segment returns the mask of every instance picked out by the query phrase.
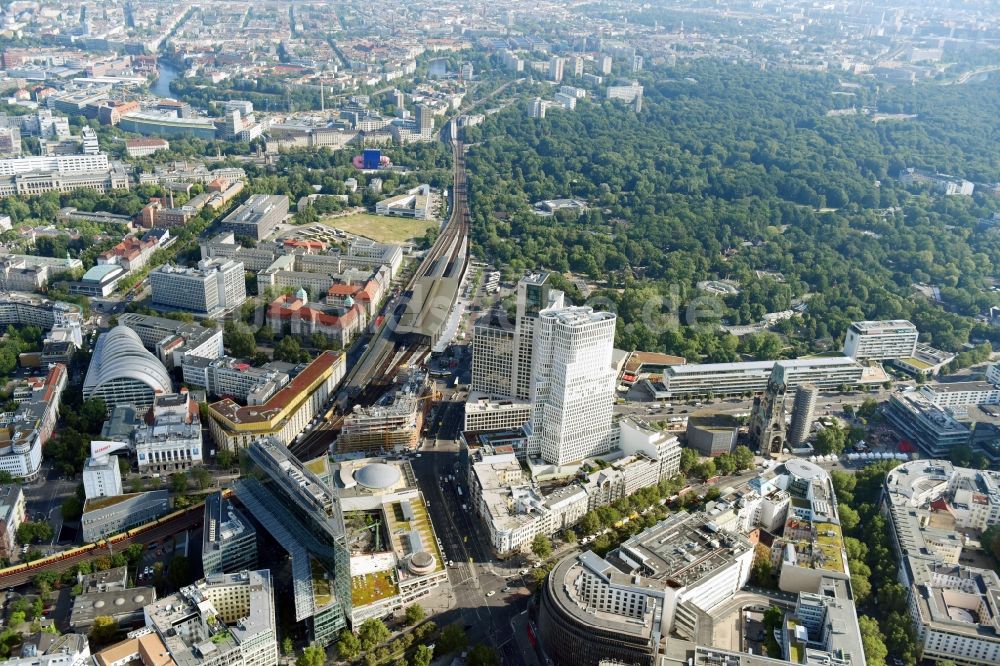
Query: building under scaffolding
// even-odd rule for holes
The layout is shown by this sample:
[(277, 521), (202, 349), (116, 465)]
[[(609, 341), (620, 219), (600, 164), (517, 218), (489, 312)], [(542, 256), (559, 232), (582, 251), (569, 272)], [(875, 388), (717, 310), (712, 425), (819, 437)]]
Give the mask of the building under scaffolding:
[(426, 382), (426, 374), (419, 370), (413, 370), (407, 375), (398, 389), (386, 395), (371, 407), (356, 406), (352, 412), (345, 417), (335, 448), (337, 454), (357, 452), (388, 453), (416, 449), (423, 420), (422, 401), (427, 397), (418, 397), (423, 390)]

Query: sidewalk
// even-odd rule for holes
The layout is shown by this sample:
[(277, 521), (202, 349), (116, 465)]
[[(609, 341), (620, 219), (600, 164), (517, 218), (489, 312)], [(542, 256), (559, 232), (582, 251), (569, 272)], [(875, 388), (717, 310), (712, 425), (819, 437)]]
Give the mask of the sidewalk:
[(450, 581), (433, 589), (430, 594), (413, 602), (422, 606), (426, 612), (427, 618), (432, 618), (436, 615), (447, 612), (456, 606), (457, 602)]
[(528, 632), (528, 612), (526, 610), (512, 617), (510, 623), (512, 631), (512, 637), (511, 641), (519, 652), (526, 666), (542, 666), (537, 653), (534, 647), (531, 643)]

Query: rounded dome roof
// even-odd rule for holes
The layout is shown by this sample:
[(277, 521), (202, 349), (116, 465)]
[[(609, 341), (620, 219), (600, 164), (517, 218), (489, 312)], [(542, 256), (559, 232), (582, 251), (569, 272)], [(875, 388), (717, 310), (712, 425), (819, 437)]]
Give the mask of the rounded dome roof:
[(412, 555), (412, 560), (415, 566), (421, 567), (430, 566), (432, 565), (434, 561), (432, 555), (425, 551), (420, 551)]
[(168, 372), (158, 358), (145, 349), (137, 333), (124, 325), (120, 325), (101, 335), (98, 341), (84, 383), (85, 389), (94, 390), (102, 384), (117, 379), (131, 379), (148, 385), (154, 392), (172, 393), (172, 385)]
[(801, 459), (793, 458), (786, 461), (784, 464), (787, 471), (794, 476), (800, 479), (810, 481), (824, 478), (828, 476), (827, 472), (817, 465), (811, 462)]
[(355, 480), (361, 485), (367, 488), (379, 490), (390, 488), (398, 482), (401, 476), (400, 471), (394, 466), (384, 463), (371, 463), (356, 471), (354, 475)]
[(406, 565), (410, 572), (419, 575), (424, 575), (433, 571), (435, 564), (435, 559), (431, 554), (425, 551), (418, 551), (410, 556)]

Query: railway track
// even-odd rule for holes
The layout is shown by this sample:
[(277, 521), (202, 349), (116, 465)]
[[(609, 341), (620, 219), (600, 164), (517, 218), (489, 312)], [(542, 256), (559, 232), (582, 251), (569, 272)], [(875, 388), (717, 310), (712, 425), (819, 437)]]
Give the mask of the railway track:
[(146, 545), (163, 540), (181, 532), (200, 526), (203, 522), (204, 506), (203, 502), (154, 521), (100, 541), (95, 544), (90, 544), (29, 563), (0, 569), (0, 590), (14, 588), (28, 583), (38, 574), (44, 572), (62, 574), (76, 565), (112, 555), (135, 543)]
[[(453, 204), (451, 214), (434, 245), (430, 248), (404, 289), (407, 306), (417, 281), (429, 276), (463, 274), (468, 260), (467, 243), (471, 222), (468, 206), (464, 152), (464, 144), (456, 140), (453, 144), (454, 173), (453, 184)], [(368, 387), (382, 383), (383, 378), (392, 378), (403, 363), (403, 359), (409, 360), (421, 347), (426, 349), (426, 344), (395, 335), (390, 329), (386, 346), (377, 352), (378, 356), (373, 359), (362, 357), (344, 384), (363, 388), (351, 402), (355, 404), (370, 404), (379, 397)], [(385, 325), (396, 324), (397, 311)]]

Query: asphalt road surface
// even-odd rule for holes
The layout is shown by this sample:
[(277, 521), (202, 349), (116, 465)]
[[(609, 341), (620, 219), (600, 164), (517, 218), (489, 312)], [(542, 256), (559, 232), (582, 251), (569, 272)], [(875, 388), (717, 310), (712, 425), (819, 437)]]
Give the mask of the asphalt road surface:
[(46, 555), (56, 550), (52, 545), (58, 541), (63, 522), (61, 510), (62, 503), (69, 497), (74, 495), (79, 482), (72, 478), (67, 479), (60, 474), (58, 470), (54, 470), (49, 462), (43, 461), (42, 470), (38, 479), (23, 486), (25, 497), (27, 520), (35, 522), (48, 522), (53, 528), (53, 539), (51, 544), (44, 544), (32, 547)]
[[(457, 622), (465, 628), (470, 644), (487, 643), (497, 647), (505, 664), (528, 666), (512, 642), (514, 618), (526, 609), (530, 593), (523, 579), (515, 571), (510, 579), (513, 564), (497, 562), (492, 556), (489, 540), (472, 511), (461, 506), (468, 501), (467, 485), (460, 471), (463, 467), (458, 442), (453, 438), (461, 424), (462, 406), (460, 402), (447, 403), (442, 412), (438, 436), (452, 435), (446, 439), (429, 439), (418, 456), (411, 460), (419, 486), (427, 500), (430, 516), (446, 558), (453, 563), (448, 572), (455, 599), (454, 607), (437, 619), (439, 626)], [(462, 487), (462, 496), (457, 493), (457, 487)], [(505, 593), (501, 590), (510, 585), (510, 590)], [(445, 477), (454, 477), (453, 481), (446, 481)]]

